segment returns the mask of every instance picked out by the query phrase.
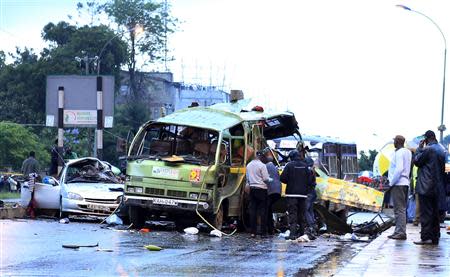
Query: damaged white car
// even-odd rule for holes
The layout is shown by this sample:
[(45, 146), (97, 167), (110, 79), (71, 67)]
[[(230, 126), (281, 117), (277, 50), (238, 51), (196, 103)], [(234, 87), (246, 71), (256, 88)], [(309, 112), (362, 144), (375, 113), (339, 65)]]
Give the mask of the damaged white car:
[[(40, 209), (50, 209), (59, 210), (60, 217), (65, 217), (69, 214), (106, 216), (112, 213), (118, 206), (121, 201), (123, 193), (123, 186), (112, 171), (110, 165), (95, 158), (90, 157), (71, 160), (65, 165), (58, 180), (52, 177), (44, 177), (42, 182), (37, 182), (34, 187), (34, 196), (35, 208)], [(26, 182), (22, 188), (22, 205), (27, 206), (31, 198), (31, 190)]]

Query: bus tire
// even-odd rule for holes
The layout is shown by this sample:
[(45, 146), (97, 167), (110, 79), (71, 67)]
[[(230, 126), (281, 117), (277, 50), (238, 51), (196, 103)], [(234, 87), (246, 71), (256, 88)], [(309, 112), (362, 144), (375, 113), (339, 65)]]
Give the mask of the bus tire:
[(209, 223), (217, 229), (220, 230), (222, 229), (224, 218), (224, 206), (225, 205), (221, 204), (216, 214), (212, 214), (209, 219)]
[(131, 223), (133, 228), (139, 229), (143, 227), (145, 223), (144, 211), (143, 208), (142, 208), (138, 206), (129, 206), (128, 211), (129, 219)]

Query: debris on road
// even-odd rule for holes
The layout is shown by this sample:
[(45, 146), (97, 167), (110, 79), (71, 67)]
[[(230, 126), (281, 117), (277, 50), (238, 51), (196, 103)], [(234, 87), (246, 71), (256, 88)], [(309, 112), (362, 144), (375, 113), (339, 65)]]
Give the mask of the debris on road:
[(195, 235), (199, 233), (199, 230), (195, 227), (187, 227), (189, 228), (185, 228), (184, 231), (187, 234), (191, 235)]
[(222, 232), (218, 230), (215, 229), (210, 232), (210, 236), (215, 236), (220, 238), (221, 236), (222, 238)]
[(150, 251), (161, 251), (162, 249), (161, 247), (153, 245), (147, 245), (143, 247)]
[(70, 218), (64, 218), (60, 219), (59, 223), (64, 224), (68, 224), (70, 222), (69, 219)]
[(115, 214), (114, 214), (110, 215), (110, 216), (105, 219), (107, 220), (105, 220), (107, 224), (112, 225), (123, 225), (123, 223), (122, 219)]
[(82, 247), (87, 247), (85, 248), (94, 247), (98, 247), (99, 245), (99, 243), (98, 243), (94, 245), (69, 245), (63, 244), (62, 247), (65, 248), (74, 249), (78, 249)]
[(286, 238), (290, 236), (290, 230), (288, 230), (283, 233), (281, 233), (277, 236), (280, 238)]
[(360, 237), (355, 234), (356, 233), (349, 234), (351, 233), (347, 233), (339, 239), (343, 240), (357, 242), (369, 242), (369, 237)]
[(139, 231), (139, 232), (144, 233), (149, 233), (150, 231), (150, 229), (148, 228), (141, 228)]
[(107, 249), (97, 248), (96, 251), (99, 252), (113, 252), (113, 249)]

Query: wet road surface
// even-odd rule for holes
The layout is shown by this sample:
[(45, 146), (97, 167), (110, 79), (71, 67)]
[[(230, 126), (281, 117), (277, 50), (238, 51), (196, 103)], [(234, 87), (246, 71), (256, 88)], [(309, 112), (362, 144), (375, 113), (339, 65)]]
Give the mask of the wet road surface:
[[(231, 237), (216, 238), (203, 234), (194, 236), (186, 235), (173, 231), (153, 231), (146, 233), (113, 230), (101, 228), (99, 224), (73, 222), (61, 225), (57, 220), (0, 220), (0, 264), (2, 276), (121, 276), (290, 276), (303, 276), (314, 272), (326, 276), (342, 263), (341, 256), (350, 258), (366, 244), (343, 243), (335, 238), (321, 237), (309, 243), (299, 243), (287, 242), (281, 238), (273, 237), (269, 239), (252, 239), (246, 234), (237, 234)], [(114, 252), (100, 252), (95, 248), (82, 248), (75, 250), (62, 248), (62, 244), (96, 244), (98, 241), (100, 249), (112, 249)], [(158, 252), (148, 251), (142, 247), (149, 244), (157, 245), (165, 249)], [(320, 268), (320, 264), (327, 264), (326, 268)]]
[[(360, 252), (335, 275), (341, 277), (370, 276), (450, 276), (450, 237), (445, 228), (441, 228), (441, 237), (438, 245), (418, 246), (412, 242), (420, 239), (420, 228), (407, 224), (407, 240), (403, 241), (393, 240), (386, 237), (393, 233), (394, 227), (382, 234)], [(450, 222), (446, 221), (445, 225), (449, 226)]]

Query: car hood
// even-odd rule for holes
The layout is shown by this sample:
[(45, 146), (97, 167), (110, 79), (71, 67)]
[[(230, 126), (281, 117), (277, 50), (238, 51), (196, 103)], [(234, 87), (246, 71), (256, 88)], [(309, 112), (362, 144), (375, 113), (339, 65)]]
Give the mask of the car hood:
[[(80, 195), (84, 198), (105, 199), (115, 199), (119, 196), (123, 195), (123, 191), (124, 185), (122, 184), (100, 183), (71, 183), (67, 185), (67, 192), (71, 192), (76, 193)], [(120, 189), (121, 187), (122, 191), (113, 191), (109, 189)]]

